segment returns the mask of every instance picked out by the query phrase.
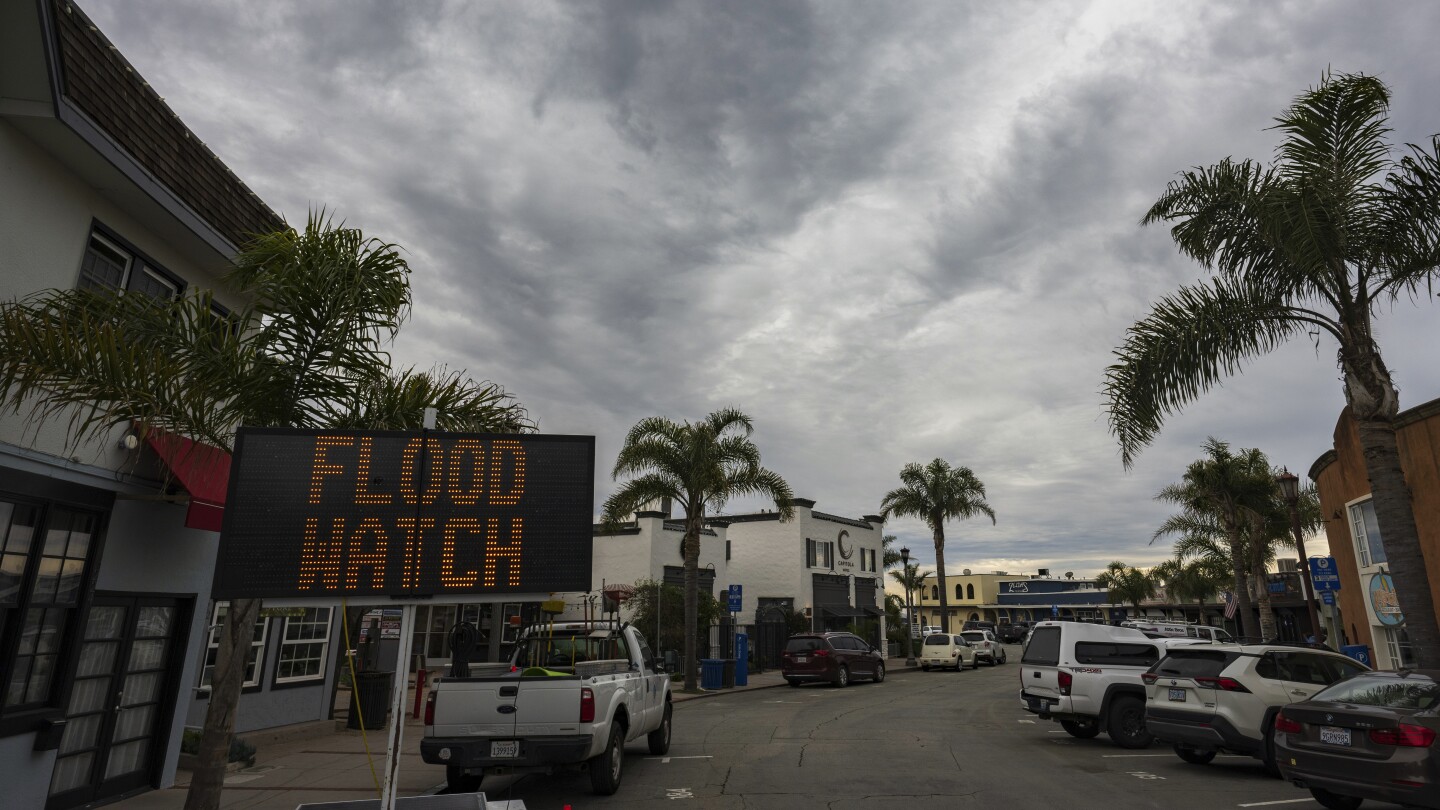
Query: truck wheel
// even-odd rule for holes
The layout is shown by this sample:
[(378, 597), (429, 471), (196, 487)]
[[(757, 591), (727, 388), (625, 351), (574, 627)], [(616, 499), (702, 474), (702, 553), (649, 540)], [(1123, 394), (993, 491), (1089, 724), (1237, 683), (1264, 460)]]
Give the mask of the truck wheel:
[(1091, 719), (1082, 721), (1068, 720), (1062, 720), (1061, 723), (1063, 729), (1072, 736), (1079, 739), (1091, 739), (1095, 737), (1100, 733), (1099, 721)]
[(621, 784), (624, 750), (624, 727), (617, 722), (612, 724), (612, 729), (605, 752), (589, 760), (589, 768), (592, 790), (596, 795), (613, 795)]
[(658, 728), (648, 734), (647, 740), (650, 753), (657, 756), (666, 754), (670, 746), (672, 719), (672, 705), (667, 702), (661, 724)]
[(483, 776), (479, 773), (470, 773), (464, 768), (457, 766), (446, 766), (446, 772), (447, 792), (452, 794), (461, 793), (478, 793)]
[(1130, 749), (1139, 749), (1148, 747), (1153, 740), (1153, 735), (1146, 729), (1144, 721), (1144, 705), (1140, 697), (1133, 695), (1122, 695), (1112, 699), (1108, 714), (1107, 732), (1113, 742), (1123, 748)]

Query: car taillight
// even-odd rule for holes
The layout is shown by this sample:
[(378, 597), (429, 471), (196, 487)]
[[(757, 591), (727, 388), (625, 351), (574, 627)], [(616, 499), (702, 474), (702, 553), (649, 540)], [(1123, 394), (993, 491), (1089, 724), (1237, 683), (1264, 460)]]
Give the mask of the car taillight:
[(1073, 674), (1062, 670), (1058, 672), (1058, 684), (1061, 695), (1069, 696), (1073, 682)]
[(826, 657), (830, 655), (830, 651), (827, 649), (817, 649), (813, 651), (814, 655), (818, 657)]
[(430, 691), (426, 700), (424, 712), (424, 724), (428, 726), (434, 725), (434, 713), (437, 694), (435, 691)]
[(593, 690), (589, 688), (582, 688), (581, 695), (580, 713), (579, 722), (586, 723), (593, 723), (595, 718), (595, 702)]
[(1148, 685), (1153, 685), (1159, 680), (1159, 674), (1147, 672), (1141, 674), (1141, 678), (1144, 683)]
[(1394, 728), (1370, 730), (1369, 737), (1372, 742), (1382, 745), (1390, 745), (1404, 747), (1430, 747), (1435, 741), (1437, 736), (1435, 730), (1425, 727), (1402, 723)]
[(1276, 715), (1274, 722), (1274, 730), (1278, 732), (1297, 734), (1303, 731), (1301, 723), (1291, 718), (1285, 716), (1283, 712)]
[(1230, 692), (1247, 693), (1250, 691), (1244, 685), (1232, 678), (1226, 677), (1210, 677), (1200, 676), (1193, 679), (1197, 686), (1209, 689), (1217, 689)]

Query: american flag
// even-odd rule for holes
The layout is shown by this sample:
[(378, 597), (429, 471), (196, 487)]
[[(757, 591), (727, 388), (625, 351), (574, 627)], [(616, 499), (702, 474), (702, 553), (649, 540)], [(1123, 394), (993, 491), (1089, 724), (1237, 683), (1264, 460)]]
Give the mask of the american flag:
[(1224, 614), (1227, 619), (1233, 619), (1237, 609), (1238, 603), (1231, 591), (1223, 591), (1222, 596), (1225, 603), (1225, 607)]

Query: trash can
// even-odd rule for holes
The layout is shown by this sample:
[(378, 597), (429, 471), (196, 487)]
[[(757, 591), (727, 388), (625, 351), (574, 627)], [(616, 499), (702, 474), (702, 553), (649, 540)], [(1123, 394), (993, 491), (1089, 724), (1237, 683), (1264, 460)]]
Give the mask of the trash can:
[(748, 686), (748, 680), (749, 636), (744, 633), (736, 633), (736, 663), (734, 683), (737, 686)]
[(701, 688), (708, 690), (718, 690), (722, 688), (725, 661), (721, 659), (701, 659)]
[(722, 682), (722, 688), (727, 689), (735, 688), (736, 672), (736, 659), (731, 658), (729, 659), (723, 659)]
[(347, 722), (347, 729), (362, 729), (361, 717), (363, 713), (363, 728), (367, 730), (385, 728), (389, 708), (391, 687), (394, 672), (356, 672), (352, 692), (352, 697), (349, 716)]

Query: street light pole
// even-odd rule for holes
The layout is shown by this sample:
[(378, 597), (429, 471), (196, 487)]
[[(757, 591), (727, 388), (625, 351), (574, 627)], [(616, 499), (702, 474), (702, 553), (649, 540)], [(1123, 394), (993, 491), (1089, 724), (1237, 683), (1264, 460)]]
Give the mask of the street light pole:
[(1291, 520), (1291, 525), (1299, 558), (1301, 578), (1304, 585), (1306, 603), (1312, 636), (1318, 640), (1321, 629), (1314, 598), (1316, 596), (1311, 580), (1309, 560), (1305, 550), (1298, 508), (1299, 488), (1299, 478), (1284, 468), (1277, 480), (1283, 496), (1288, 506)]
[(916, 660), (914, 656), (914, 641), (912, 633), (915, 625), (913, 603), (911, 597), (910, 579), (912, 575), (909, 566), (910, 552), (907, 546), (900, 549), (902, 560), (902, 570), (906, 578), (906, 604), (907, 608), (905, 641), (906, 657), (906, 667), (916, 667)]

